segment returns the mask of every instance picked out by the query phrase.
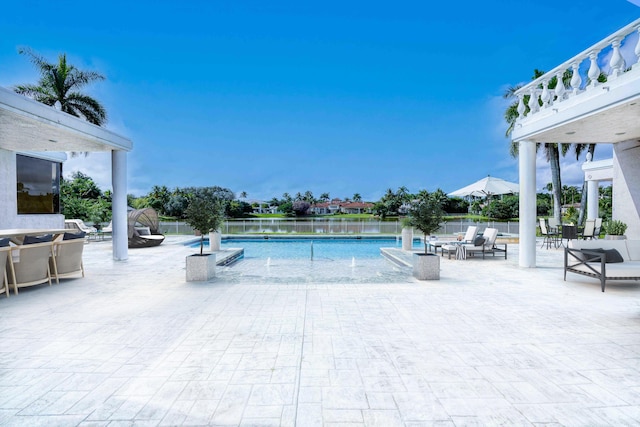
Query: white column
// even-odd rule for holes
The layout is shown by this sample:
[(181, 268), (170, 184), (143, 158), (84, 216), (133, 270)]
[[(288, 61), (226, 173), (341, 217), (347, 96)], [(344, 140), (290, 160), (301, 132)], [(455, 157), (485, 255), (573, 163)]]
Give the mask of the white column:
[(112, 249), (113, 259), (117, 261), (123, 261), (128, 259), (128, 242), (127, 219), (127, 159), (125, 151), (115, 150), (112, 153), (112, 184), (113, 188), (112, 201), (112, 221), (113, 233)]
[(599, 200), (598, 181), (594, 180), (588, 180), (587, 183), (587, 214), (586, 219), (595, 219), (598, 217), (599, 207)]
[(520, 213), (519, 230), (519, 266), (522, 267), (532, 268), (536, 266), (536, 155), (536, 143), (531, 141), (521, 141), (519, 144), (519, 183), (520, 187), (519, 204)]

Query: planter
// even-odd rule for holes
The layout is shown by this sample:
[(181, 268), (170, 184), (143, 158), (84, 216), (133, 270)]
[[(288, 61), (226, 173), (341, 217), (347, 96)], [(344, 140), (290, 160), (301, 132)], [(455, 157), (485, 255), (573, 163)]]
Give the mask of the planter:
[(217, 232), (210, 232), (209, 235), (209, 240), (210, 250), (211, 252), (220, 251), (221, 247), (221, 233)]
[(413, 256), (413, 276), (419, 280), (440, 280), (440, 257), (434, 254), (414, 253)]
[(402, 250), (406, 251), (410, 251), (412, 250), (413, 242), (413, 229), (411, 228), (402, 228), (401, 236), (402, 242)]
[(626, 235), (612, 235), (606, 234), (605, 236), (605, 240), (626, 240)]
[(216, 258), (215, 254), (209, 254), (198, 255), (198, 254), (191, 255), (186, 257), (186, 282), (195, 281), (208, 281), (215, 276)]

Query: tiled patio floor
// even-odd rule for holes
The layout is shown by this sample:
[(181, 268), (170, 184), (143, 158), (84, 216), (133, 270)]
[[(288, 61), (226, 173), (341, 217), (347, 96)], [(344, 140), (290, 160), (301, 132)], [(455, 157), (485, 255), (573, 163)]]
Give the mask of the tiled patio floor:
[[(296, 275), (285, 281), (256, 280), (261, 274), (249, 260), (227, 270), (211, 283), (184, 283), (184, 256), (193, 250), (168, 242), (159, 247), (131, 251), (128, 262), (112, 262), (109, 242), (93, 242), (85, 247), (86, 278), (22, 290), (19, 295), (0, 299), (0, 425), (86, 426), (155, 425), (296, 426), (553, 425), (580, 426), (640, 424), (640, 285), (635, 282), (611, 283), (602, 294), (598, 281), (574, 276), (562, 282), (562, 251), (538, 249), (538, 269), (517, 268), (517, 245), (509, 245), (509, 260), (442, 260), (441, 281), (419, 282), (407, 276), (395, 283), (296, 283)], [(389, 277), (402, 277), (396, 270)]]

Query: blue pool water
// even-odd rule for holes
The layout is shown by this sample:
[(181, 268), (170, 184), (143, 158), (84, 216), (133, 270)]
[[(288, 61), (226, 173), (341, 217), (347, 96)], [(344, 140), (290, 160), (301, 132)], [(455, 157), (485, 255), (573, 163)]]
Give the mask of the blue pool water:
[[(325, 259), (367, 259), (380, 258), (380, 247), (401, 247), (401, 241), (394, 238), (381, 239), (280, 239), (251, 239), (235, 238), (223, 240), (221, 248), (244, 248), (244, 258), (273, 259), (311, 259), (311, 249), (313, 245), (313, 258), (318, 260)], [(414, 247), (419, 248), (423, 247), (419, 239), (414, 239)], [(199, 246), (199, 243), (193, 245)]]

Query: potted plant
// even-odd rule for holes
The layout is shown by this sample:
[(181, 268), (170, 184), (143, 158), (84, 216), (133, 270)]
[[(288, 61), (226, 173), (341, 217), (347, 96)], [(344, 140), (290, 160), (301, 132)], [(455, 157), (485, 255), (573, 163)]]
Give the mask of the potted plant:
[(401, 236), (402, 246), (402, 250), (407, 251), (411, 251), (413, 243), (413, 228), (411, 218), (406, 217), (401, 220), (402, 228)]
[(443, 198), (440, 191), (429, 193), (425, 191), (421, 191), (418, 196), (418, 200), (413, 204), (409, 211), (409, 217), (412, 227), (422, 232), (424, 236), (425, 249), (424, 253), (414, 253), (413, 258), (413, 275), (420, 280), (439, 280), (440, 276), (440, 259), (437, 255), (428, 253), (427, 248), (427, 240), (431, 234), (438, 230), (443, 218)]
[(614, 240), (622, 240), (627, 238), (624, 234), (626, 232), (627, 226), (624, 222), (617, 220), (612, 220), (607, 223), (605, 228), (606, 232), (605, 239)]
[(224, 204), (218, 199), (201, 194), (195, 194), (190, 201), (185, 211), (185, 222), (191, 226), (200, 233), (200, 253), (191, 255), (186, 257), (186, 281), (207, 281), (215, 276), (216, 257), (214, 253), (204, 253), (203, 249), (204, 245), (204, 235), (219, 229), (224, 218)]

